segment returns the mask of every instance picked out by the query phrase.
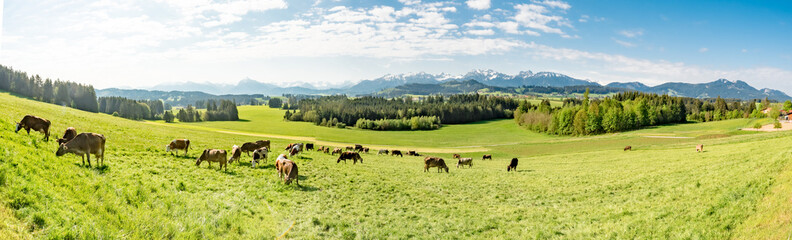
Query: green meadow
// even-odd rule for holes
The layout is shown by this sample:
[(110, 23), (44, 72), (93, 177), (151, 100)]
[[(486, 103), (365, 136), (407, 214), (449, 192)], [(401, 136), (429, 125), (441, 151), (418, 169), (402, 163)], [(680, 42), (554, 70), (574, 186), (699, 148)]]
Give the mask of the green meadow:
[[(282, 236), (287, 239), (459, 239), (744, 239), (748, 238), (783, 239), (790, 237), (792, 209), (789, 198), (792, 193), (792, 151), (788, 148), (792, 132), (747, 133), (737, 130), (763, 120), (742, 119), (717, 122), (662, 126), (623, 133), (586, 137), (556, 137), (526, 131), (508, 119), (461, 125), (448, 125), (436, 131), (382, 132), (321, 127), (308, 123), (282, 121), (283, 111), (259, 106), (239, 107), (241, 122), (170, 123), (135, 121), (48, 104), (0, 93), (0, 101), (5, 103), (0, 120), (0, 239), (264, 239)], [(336, 157), (317, 152), (307, 152), (293, 158), (300, 168), (300, 186), (282, 184), (271, 164), (286, 144), (297, 141), (344, 147), (356, 143), (379, 148), (410, 150), (445, 158), (451, 173), (424, 172), (421, 157), (395, 157), (363, 153), (364, 163), (336, 163)], [(227, 171), (218, 170), (218, 164), (195, 166), (195, 159), (203, 148), (225, 148), (260, 139), (272, 139), (274, 151), (267, 162), (253, 169), (248, 162), (230, 164)], [(56, 139), (69, 126), (81, 132), (103, 133), (107, 139), (106, 166), (83, 167), (78, 156), (55, 157)], [(45, 142), (41, 133), (14, 133), (14, 123), (28, 113), (51, 120), (52, 140)], [(165, 153), (164, 145), (176, 138), (189, 138), (193, 145), (186, 157)], [(475, 159), (472, 168), (458, 169), (450, 156), (454, 151)], [(517, 172), (506, 172), (506, 165), (513, 156), (520, 160)], [(695, 144), (705, 144), (705, 153), (696, 153)], [(493, 154), (494, 160), (480, 161), (481, 154)], [(628, 144), (634, 151), (621, 151)]]

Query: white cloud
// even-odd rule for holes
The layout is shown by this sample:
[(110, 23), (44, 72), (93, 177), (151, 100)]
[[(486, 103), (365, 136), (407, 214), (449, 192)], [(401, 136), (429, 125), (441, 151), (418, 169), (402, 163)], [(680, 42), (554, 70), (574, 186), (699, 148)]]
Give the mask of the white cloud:
[(240, 21), (243, 16), (251, 12), (261, 12), (274, 9), (285, 9), (289, 5), (283, 0), (231, 0), (218, 3), (211, 1), (174, 0), (173, 0), (156, 0), (159, 2), (168, 4), (179, 9), (182, 14), (189, 20), (203, 20), (203, 26), (208, 27), (214, 27), (221, 26)]
[(705, 47), (703, 47), (698, 50), (700, 53), (704, 53), (709, 51), (709, 49)]
[(561, 9), (566, 10), (570, 9), (571, 7), (572, 6), (567, 3), (562, 1), (552, 0), (545, 0), (541, 1), (533, 0), (532, 2), (540, 4), (553, 8), (557, 8)]
[(478, 29), (476, 30), (468, 30), (467, 32), (468, 34), (484, 36), (493, 35), (496, 33), (491, 29)]
[(477, 10), (485, 10), (490, 8), (491, 4), (490, 0), (467, 0), (466, 3), (469, 8)]
[(643, 29), (639, 29), (635, 30), (622, 30), (617, 33), (628, 38), (633, 38), (638, 37), (643, 35), (644, 33)]
[(626, 47), (633, 47), (637, 46), (635, 44), (630, 42), (624, 41), (618, 39), (612, 38), (612, 40), (618, 44), (623, 46)]
[(550, 11), (544, 6), (533, 4), (519, 4), (514, 6), (517, 12), (513, 19), (522, 26), (544, 32), (557, 34), (568, 37), (559, 27), (562, 26), (571, 26), (568, 22), (568, 20), (560, 16), (550, 15)]

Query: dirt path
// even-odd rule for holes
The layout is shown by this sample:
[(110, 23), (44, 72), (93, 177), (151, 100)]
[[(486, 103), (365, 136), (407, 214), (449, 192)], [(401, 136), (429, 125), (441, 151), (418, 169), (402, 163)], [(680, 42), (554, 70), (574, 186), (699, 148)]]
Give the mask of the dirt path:
[(694, 137), (685, 137), (667, 136), (643, 136), (641, 137), (650, 138), (654, 138), (671, 139), (690, 139)]
[(782, 126), (782, 128), (778, 129), (774, 128), (774, 124), (770, 124), (764, 125), (760, 128), (759, 129), (753, 128), (743, 128), (740, 130), (749, 131), (755, 131), (768, 132), (781, 131), (785, 131), (792, 130), (792, 122), (781, 122)]
[(422, 147), (408, 146), (382, 145), (367, 144), (363, 142), (353, 143), (335, 142), (318, 140), (313, 137), (292, 136), (271, 134), (265, 134), (244, 132), (223, 130), (205, 127), (191, 127), (180, 125), (173, 125), (146, 121), (145, 123), (156, 125), (176, 127), (195, 130), (206, 131), (210, 131), (219, 133), (258, 137), (284, 139), (305, 142), (313, 142), (318, 145), (338, 147), (352, 146), (355, 144), (361, 144), (372, 149), (396, 149), (404, 151), (411, 150), (421, 153), (421, 152), (438, 153), (460, 153), (483, 152), (491, 151), (489, 150), (491, 149), (480, 146), (449, 147), (445, 148)]

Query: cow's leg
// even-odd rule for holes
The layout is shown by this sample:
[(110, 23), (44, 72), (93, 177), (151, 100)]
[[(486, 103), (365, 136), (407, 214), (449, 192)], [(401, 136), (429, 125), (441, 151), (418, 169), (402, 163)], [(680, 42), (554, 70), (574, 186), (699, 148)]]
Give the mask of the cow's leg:
[(90, 167), (91, 167), (90, 154), (91, 153), (86, 153), (85, 155), (87, 159), (88, 165)]
[(81, 155), (82, 161), (82, 165), (85, 166), (85, 156), (83, 155)]

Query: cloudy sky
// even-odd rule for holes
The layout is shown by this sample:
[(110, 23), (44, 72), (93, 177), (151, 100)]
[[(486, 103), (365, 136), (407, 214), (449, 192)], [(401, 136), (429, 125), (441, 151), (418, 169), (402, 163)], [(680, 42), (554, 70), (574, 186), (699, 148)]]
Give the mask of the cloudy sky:
[(557, 72), (602, 83), (638, 81), (651, 85), (669, 81), (707, 82), (722, 78), (745, 81), (759, 88), (769, 87), (792, 93), (792, 1), (637, 1), (633, 0), (583, 1), (537, 0), (511, 1), (470, 0), (464, 1), (395, 0), (389, 1), (310, 0), (136, 0), (122, 1), (100, 0), (4, 0), (3, 5), (0, 64), (49, 77), (93, 84), (97, 87), (145, 87), (168, 82), (201, 82), (234, 83), (246, 78), (275, 83), (312, 82), (326, 85), (379, 77), (385, 74), (416, 72), (463, 74), (473, 69), (491, 69), (509, 74), (525, 70)]

